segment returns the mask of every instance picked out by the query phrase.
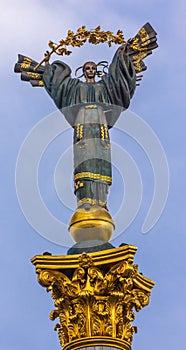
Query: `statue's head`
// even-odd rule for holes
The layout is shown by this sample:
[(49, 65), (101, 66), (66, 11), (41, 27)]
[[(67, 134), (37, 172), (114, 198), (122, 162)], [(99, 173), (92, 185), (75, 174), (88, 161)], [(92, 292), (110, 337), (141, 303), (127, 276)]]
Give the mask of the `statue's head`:
[[(78, 67), (75, 72), (76, 77), (77, 75), (77, 73), (81, 68), (83, 72), (78, 78), (85, 77), (87, 83), (90, 83), (95, 82), (95, 76), (99, 76), (97, 77), (99, 78), (103, 76), (103, 74), (107, 74), (108, 73), (104, 70), (107, 68), (108, 68), (108, 62), (106, 61), (102, 61), (97, 64), (94, 62), (92, 61), (88, 61), (84, 63), (83, 66)], [(103, 67), (102, 70), (97, 70), (98, 66), (102, 66)]]
[(97, 66), (95, 62), (89, 61), (87, 62), (85, 62), (82, 68), (83, 69), (83, 73), (86, 80), (86, 82), (93, 82), (95, 81), (95, 77), (97, 73)]

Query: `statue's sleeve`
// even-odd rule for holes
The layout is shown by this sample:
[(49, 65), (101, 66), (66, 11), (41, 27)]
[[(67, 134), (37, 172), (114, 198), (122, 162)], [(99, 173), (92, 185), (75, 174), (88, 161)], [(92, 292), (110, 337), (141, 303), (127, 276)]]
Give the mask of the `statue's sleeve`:
[(44, 72), (43, 77), (44, 86), (51, 97), (54, 101), (57, 107), (60, 109), (67, 106), (68, 105), (67, 98), (69, 97), (69, 93), (71, 86), (73, 83), (74, 79), (71, 78), (71, 70), (69, 66), (63, 62), (59, 61), (54, 61), (51, 65), (47, 65)]
[(136, 85), (136, 73), (131, 60), (127, 53), (125, 51), (125, 44), (117, 50), (111, 63), (109, 67), (109, 70), (107, 75), (103, 77), (103, 81), (105, 84), (112, 104), (121, 106), (125, 108), (128, 108), (131, 99), (134, 93)]

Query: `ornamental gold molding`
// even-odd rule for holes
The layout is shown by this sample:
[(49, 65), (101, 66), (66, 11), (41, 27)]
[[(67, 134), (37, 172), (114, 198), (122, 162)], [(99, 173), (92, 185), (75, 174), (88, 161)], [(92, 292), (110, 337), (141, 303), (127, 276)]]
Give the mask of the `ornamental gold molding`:
[[(138, 265), (133, 264), (133, 257), (126, 254), (126, 249), (133, 246), (126, 246), (119, 248), (111, 249), (110, 260), (108, 257), (110, 250), (97, 253), (93, 253), (61, 257), (63, 261), (70, 258), (76, 260), (76, 267), (74, 268), (67, 263), (68, 267), (55, 269), (54, 266), (49, 264), (47, 268), (38, 267), (38, 256), (32, 259), (33, 264), (36, 265), (36, 270), (38, 274), (38, 281), (51, 295), (54, 300), (55, 309), (50, 312), (50, 320), (58, 320), (54, 328), (58, 333), (61, 346), (67, 350), (72, 349), (77, 349), (83, 346), (92, 346), (96, 344), (112, 346), (117, 344), (120, 349), (130, 349), (133, 336), (137, 331), (137, 327), (131, 323), (135, 320), (135, 315), (134, 311), (139, 311), (149, 303), (150, 293), (154, 283), (150, 280), (138, 272)], [(51, 260), (53, 256), (44, 256), (41, 258)], [(134, 249), (131, 255), (136, 254)], [(121, 255), (123, 251), (123, 258), (121, 261)], [(103, 260), (100, 267), (100, 260)], [(115, 258), (113, 262), (113, 255), (115, 255)], [(101, 255), (106, 258), (101, 259)]]

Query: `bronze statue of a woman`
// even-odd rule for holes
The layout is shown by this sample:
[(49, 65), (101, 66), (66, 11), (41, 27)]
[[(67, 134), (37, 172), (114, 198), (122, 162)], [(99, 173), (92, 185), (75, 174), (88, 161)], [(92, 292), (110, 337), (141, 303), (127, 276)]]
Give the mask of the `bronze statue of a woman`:
[(45, 60), (45, 66), (40, 66), (36, 71), (34, 68), (38, 63), (27, 57), (20, 55), (17, 63), (15, 67), (15, 72), (21, 72), (22, 79), (30, 81), (33, 86), (39, 86), (43, 85), (55, 103), (57, 107), (63, 114), (67, 120), (74, 129), (74, 192), (77, 198), (77, 209), (72, 218), (69, 227), (72, 235), (76, 242), (92, 239), (92, 232), (94, 229), (94, 239), (109, 241), (114, 228), (114, 224), (107, 208), (107, 194), (112, 181), (109, 129), (112, 127), (122, 111), (128, 108), (136, 87), (136, 73), (140, 72), (146, 69), (143, 59), (151, 53), (153, 49), (157, 47), (156, 38), (156, 33), (150, 25), (146, 24), (138, 33), (134, 38), (118, 48), (108, 69), (108, 73), (103, 74), (99, 81), (95, 81), (96, 75), (99, 75), (97, 64), (91, 61), (85, 63), (82, 68), (85, 82), (71, 76), (71, 70), (69, 66), (63, 62), (57, 60), (50, 65), (47, 56)]

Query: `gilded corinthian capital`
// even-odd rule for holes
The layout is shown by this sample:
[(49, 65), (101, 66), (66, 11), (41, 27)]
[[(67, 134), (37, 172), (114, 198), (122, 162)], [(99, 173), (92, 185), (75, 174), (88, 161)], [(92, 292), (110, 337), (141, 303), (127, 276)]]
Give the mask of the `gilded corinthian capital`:
[(130, 349), (133, 336), (137, 331), (137, 327), (131, 323), (135, 320), (135, 311), (139, 311), (149, 303), (150, 292), (154, 284), (153, 282), (138, 272), (138, 266), (133, 263), (133, 257), (136, 247), (126, 245), (126, 246), (97, 253), (93, 253), (62, 257), (48, 256), (37, 256), (31, 260), (36, 267), (38, 275), (38, 281), (47, 291), (51, 291), (51, 295), (54, 300), (55, 309), (50, 314), (50, 320), (58, 320), (54, 328), (58, 333), (61, 346), (66, 350), (98, 345), (114, 346), (123, 349)]

